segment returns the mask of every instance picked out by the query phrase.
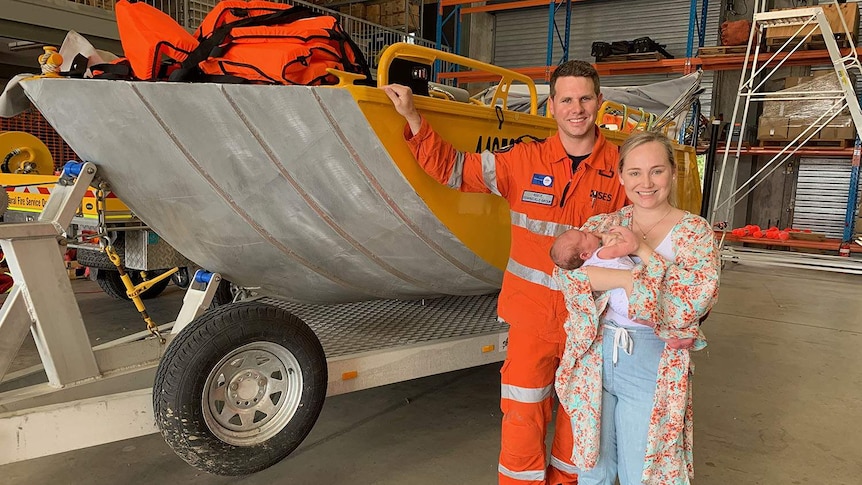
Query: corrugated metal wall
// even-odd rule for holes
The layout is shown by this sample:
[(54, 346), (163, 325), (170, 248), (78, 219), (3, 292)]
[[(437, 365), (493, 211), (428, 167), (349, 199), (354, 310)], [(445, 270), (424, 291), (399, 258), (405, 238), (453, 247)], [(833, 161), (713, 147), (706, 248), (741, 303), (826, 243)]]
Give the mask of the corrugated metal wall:
[[(569, 59), (595, 60), (590, 56), (591, 44), (596, 41), (632, 40), (641, 37), (648, 36), (660, 43), (668, 45), (665, 49), (676, 57), (685, 57), (689, 22), (690, 0), (589, 0), (572, 3), (572, 17), (569, 53)], [(528, 67), (545, 65), (547, 53), (547, 37), (549, 18), (549, 11), (547, 7), (503, 11), (496, 13), (496, 26), (494, 64), (506, 67)], [(643, 85), (678, 77), (678, 74), (652, 74), (633, 76), (604, 76), (601, 83), (608, 86)], [(709, 6), (705, 45), (717, 45), (721, 1), (713, 0)], [(706, 72), (702, 84), (708, 90), (700, 99), (705, 113), (709, 113), (713, 73)], [(562, 6), (556, 15), (558, 28), (563, 32), (565, 24), (565, 10)], [(562, 53), (559, 42), (555, 40), (554, 63), (558, 62)]]
[[(796, 191), (794, 201), (793, 227), (804, 229), (808, 229), (818, 233), (824, 233), (829, 237), (842, 238), (851, 176), (851, 165), (848, 159), (824, 159), (802, 158), (799, 165)], [(860, 201), (856, 200), (856, 208)]]

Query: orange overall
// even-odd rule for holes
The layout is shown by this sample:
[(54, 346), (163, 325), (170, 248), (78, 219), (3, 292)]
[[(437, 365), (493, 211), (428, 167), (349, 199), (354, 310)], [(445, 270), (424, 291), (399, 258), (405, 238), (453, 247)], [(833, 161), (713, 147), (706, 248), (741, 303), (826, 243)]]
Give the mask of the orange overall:
[(561, 409), (558, 414), (550, 464), (546, 466), (545, 433), (552, 416), (554, 376), (565, 341), (562, 326), (567, 314), (562, 295), (552, 276), (553, 264), (548, 254), (555, 237), (568, 229), (582, 225), (592, 215), (615, 211), (625, 204), (626, 198), (618, 176), (618, 148), (606, 140), (596, 128), (597, 138), (590, 156), (572, 174), (572, 163), (557, 134), (541, 142), (520, 143), (497, 152), (469, 153), (458, 152), (432, 129), (424, 118), (420, 131), (413, 136), (408, 126), (404, 135), (414, 155), (426, 172), (440, 182), (462, 191), (492, 193), (503, 197), (509, 202), (511, 219), (511, 247), (498, 304), (498, 315), (510, 325), (507, 359), (502, 366), (501, 407), (503, 412), (501, 452), (498, 470), (500, 484), (537, 485), (575, 484), (577, 479), (570, 461), (572, 442), (570, 421)]

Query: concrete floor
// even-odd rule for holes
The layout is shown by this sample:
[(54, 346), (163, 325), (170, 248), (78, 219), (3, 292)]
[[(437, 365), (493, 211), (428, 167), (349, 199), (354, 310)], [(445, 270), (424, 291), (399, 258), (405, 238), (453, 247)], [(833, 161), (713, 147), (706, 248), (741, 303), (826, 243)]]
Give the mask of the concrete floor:
[[(723, 273), (721, 298), (704, 329), (709, 341), (708, 350), (696, 354), (695, 407), (695, 433), (696, 485), (794, 484), (862, 484), (862, 277), (781, 269), (731, 266)], [(301, 447), (281, 463), (255, 475), (239, 478), (214, 477), (197, 471), (176, 457), (157, 434), (0, 467), (0, 484), (147, 484), (151, 483), (228, 484), (294, 483), (299, 484), (495, 484), (500, 416), (498, 364), (435, 376), (335, 397), (327, 401), (317, 425)], [(132, 306), (103, 297), (91, 281), (74, 282), (93, 338), (103, 341), (140, 328)], [(160, 322), (169, 321), (181, 304), (182, 292), (172, 287), (152, 305), (151, 314)], [(19, 360), (28, 360), (35, 356), (26, 348)]]

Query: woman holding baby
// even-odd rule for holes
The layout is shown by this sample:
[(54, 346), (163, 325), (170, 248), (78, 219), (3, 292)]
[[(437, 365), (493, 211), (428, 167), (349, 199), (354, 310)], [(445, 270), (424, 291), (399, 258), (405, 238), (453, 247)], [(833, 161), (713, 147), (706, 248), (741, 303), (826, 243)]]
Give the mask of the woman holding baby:
[(614, 213), (594, 216), (580, 230), (603, 234), (618, 225), (631, 229), (637, 241), (632, 270), (586, 264), (577, 270), (556, 269), (556, 276), (565, 296), (569, 317), (566, 322), (567, 342), (556, 380), (557, 393), (572, 422), (575, 442), (572, 462), (576, 465), (580, 485), (613, 485), (618, 475), (621, 484), (673, 485), (688, 484), (693, 476), (690, 349), (699, 350), (707, 345), (698, 324), (717, 299), (719, 274), (718, 254), (712, 230), (705, 219), (674, 207), (671, 202), (676, 173), (672, 146), (665, 136), (655, 133), (634, 133), (620, 148), (619, 177), (631, 204)]

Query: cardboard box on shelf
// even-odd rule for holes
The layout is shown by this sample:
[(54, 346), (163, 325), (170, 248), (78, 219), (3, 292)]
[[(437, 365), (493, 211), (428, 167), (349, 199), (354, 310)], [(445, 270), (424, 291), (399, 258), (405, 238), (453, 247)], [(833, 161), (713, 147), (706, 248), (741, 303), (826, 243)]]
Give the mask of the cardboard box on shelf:
[[(833, 33), (840, 36), (844, 36), (844, 28), (841, 19), (842, 15), (844, 20), (848, 26), (851, 33), (851, 41), (855, 40), (859, 27), (859, 13), (858, 6), (854, 3), (847, 3), (839, 6), (841, 10), (841, 16), (833, 4), (818, 5), (822, 8)], [(792, 25), (788, 26), (782, 26), (770, 27), (766, 29), (766, 36), (767, 44), (776, 39), (782, 39), (789, 38), (794, 35), (799, 28), (799, 25)], [(819, 28), (816, 23), (808, 26), (799, 34), (801, 38), (816, 29), (815, 36), (820, 35)], [(785, 9), (775, 9), (778, 10), (787, 10)]]
[[(812, 127), (816, 120), (811, 118), (773, 117), (762, 116), (758, 126), (758, 140), (794, 140)], [(838, 116), (812, 137), (808, 141), (827, 140), (832, 141), (849, 140), (854, 139), (856, 135), (855, 127), (850, 116)], [(809, 137), (806, 133), (798, 142), (803, 142)]]
[(855, 138), (856, 133), (854, 125), (850, 116), (838, 116), (832, 120), (829, 124), (820, 131), (819, 138), (823, 140), (847, 140)]
[(400, 0), (390, 0), (381, 4), (381, 17), (388, 17), (394, 14), (405, 10), (404, 1)]
[(788, 136), (789, 125), (788, 118), (784, 117), (769, 117), (761, 116), (758, 125), (757, 140), (786, 140)]
[[(794, 119), (788, 119), (788, 127), (787, 140), (794, 140), (806, 130), (810, 125), (803, 124), (802, 120)], [(804, 141), (807, 136), (807, 134), (805, 138), (804, 136), (800, 141)]]
[(408, 31), (413, 31), (419, 28), (420, 19), (418, 15), (408, 14), (401, 12), (401, 13), (386, 15), (381, 15), (380, 20), (381, 25), (400, 30), (403, 30), (406, 26)]
[(817, 139), (824, 140), (838, 140), (837, 135), (836, 128), (831, 127), (827, 126), (822, 128), (818, 135)]
[(373, 23), (380, 23), (381, 11), (381, 4), (367, 4), (365, 11), (365, 19)]
[(339, 11), (344, 14), (359, 18), (365, 18), (366, 12), (366, 5), (362, 3), (352, 3), (347, 5), (343, 5), (339, 7)]
[(408, 0), (389, 0), (380, 4), (381, 6), (381, 16), (389, 16), (408, 12), (412, 15), (418, 16), (420, 11), (419, 8), (419, 4)]
[(845, 140), (855, 140), (856, 134), (856, 130), (854, 125), (843, 127), (835, 128), (835, 133), (836, 139)]
[(805, 83), (814, 79), (814, 76), (805, 76), (801, 77), (795, 76), (785, 78), (784, 88), (786, 89)]
[(855, 138), (855, 129), (852, 127), (836, 127), (826, 126), (819, 132), (819, 139), (824, 140), (849, 140)]

